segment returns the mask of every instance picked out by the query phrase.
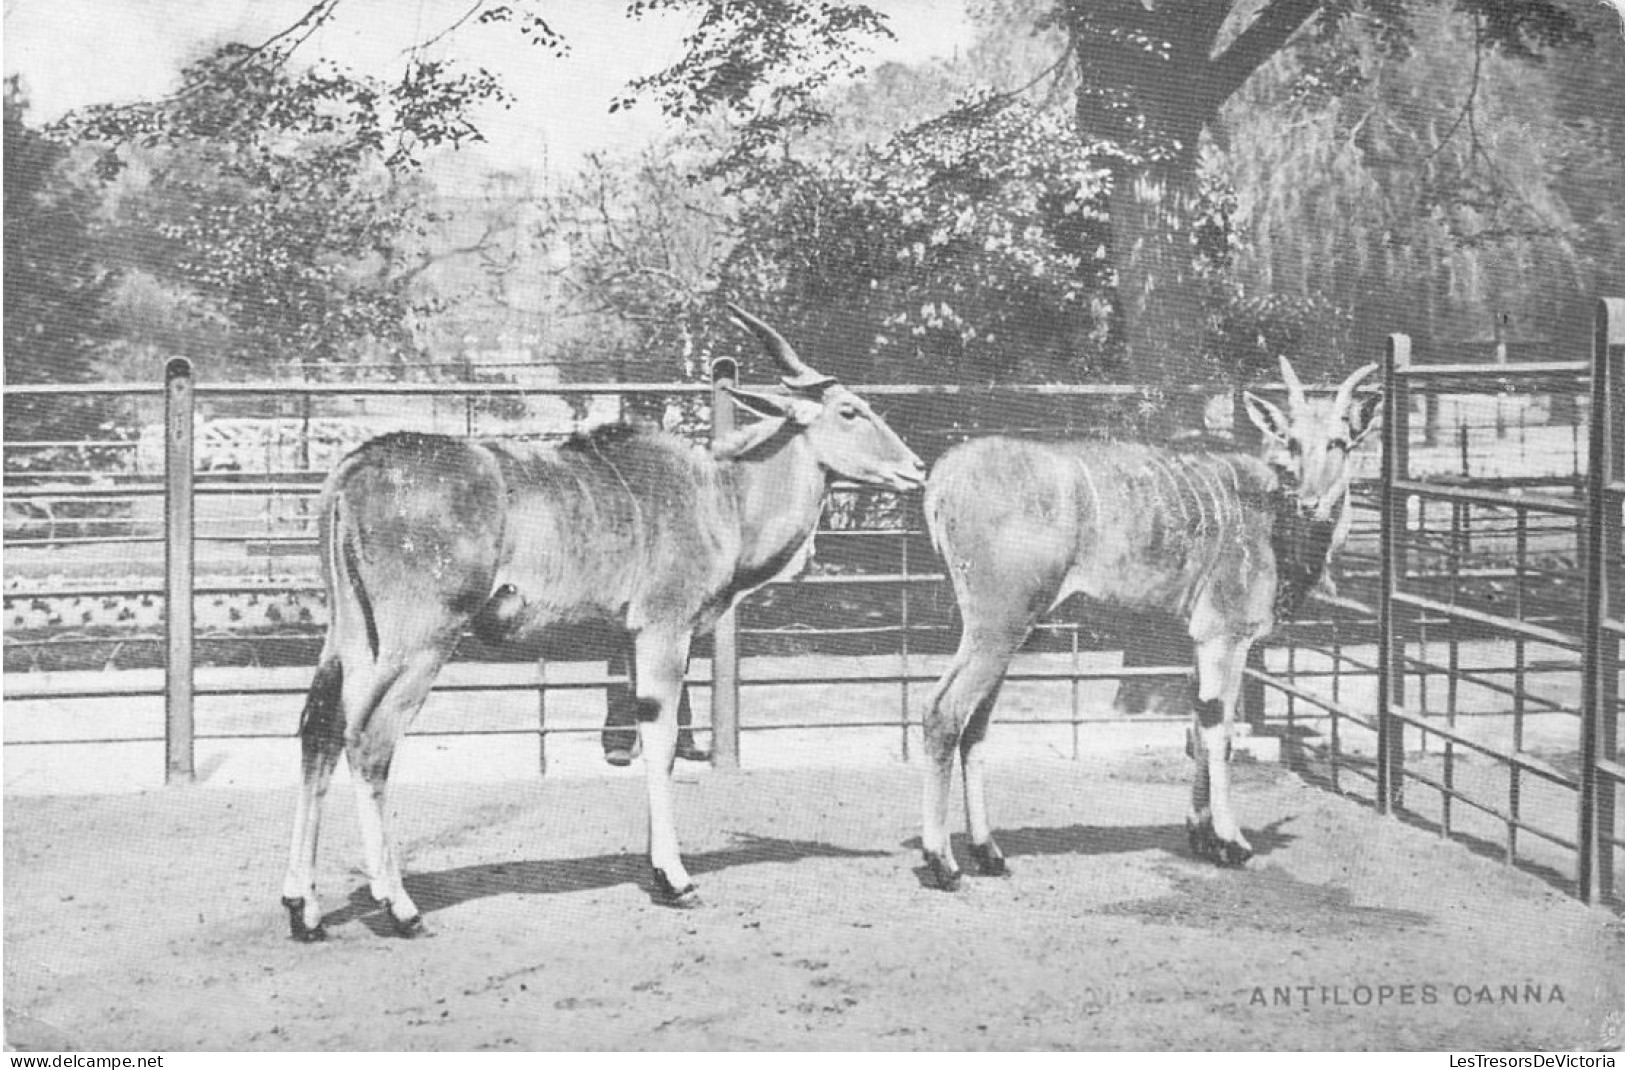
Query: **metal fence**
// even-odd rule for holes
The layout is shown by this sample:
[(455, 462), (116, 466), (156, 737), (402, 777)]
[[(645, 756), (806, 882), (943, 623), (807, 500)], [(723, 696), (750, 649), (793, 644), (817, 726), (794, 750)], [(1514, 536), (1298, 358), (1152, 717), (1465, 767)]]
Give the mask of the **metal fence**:
[[(279, 730), (198, 731), (196, 698), (302, 694), (305, 673), (199, 674), (206, 665), (310, 666), (326, 616), (315, 566), (313, 504), (323, 473), (345, 450), (373, 434), (403, 426), (463, 435), (554, 436), (630, 408), (694, 438), (726, 431), (734, 409), (720, 389), (734, 372), (724, 364), (712, 384), (196, 383), (186, 362), (175, 361), (163, 385), (15, 387), (7, 395), (39, 404), (101, 398), (123, 407), (121, 438), (67, 438), (56, 439), (7, 443), (7, 545), (13, 564), (6, 594), (7, 700), (161, 697), (167, 709), (162, 735), (87, 732), (67, 740), (57, 733), (7, 744), (164, 742), (170, 779), (192, 776), (195, 744), (202, 739), (276, 739), (291, 734), (292, 710)], [(740, 732), (891, 728), (905, 757), (918, 737), (913, 708), (957, 636), (954, 601), (931, 549), (914, 498), (838, 485), (818, 534), (819, 550), (811, 575), (758, 592), (720, 626), (711, 648), (701, 644), (691, 686), (709, 690), (717, 763), (738, 763)], [(1108, 433), (1140, 410), (1145, 387), (1108, 385), (1041, 385), (994, 388), (888, 385), (861, 388), (927, 460), (965, 437), (999, 431), (1060, 437)], [(549, 737), (595, 730), (549, 720), (548, 694), (601, 690), (619, 679), (605, 665), (618, 650), (614, 635), (585, 627), (536, 661), (536, 651), (490, 648), (469, 636), (458, 658), (481, 663), (480, 674), (443, 677), (439, 691), (535, 693), (534, 718), (525, 724), (416, 730), (417, 735), (485, 733), (534, 736), (544, 770)], [(1086, 652), (1110, 641), (1093, 622), (1046, 621), (1035, 646), (1052, 655), (1011, 675), (1013, 683), (1043, 683), (1067, 690), (1059, 710), (1028, 717), (1032, 723), (1071, 726), (1075, 754), (1080, 725), (1099, 718), (1083, 699), (1081, 684), (1130, 676), (1184, 675), (1185, 651), (1169, 649), (1165, 666), (1082, 665)], [(740, 717), (740, 692), (776, 688), (893, 688), (897, 700), (858, 716)], [(145, 673), (36, 671), (102, 665), (154, 669)], [(559, 671), (562, 662), (595, 664), (594, 672)]]
[[(1288, 759), (1340, 792), (1366, 793), (1377, 807), (1434, 822), (1445, 835), (1495, 839), (1508, 861), (1548, 863), (1523, 833), (1570, 858), (1579, 893), (1613, 895), (1618, 759), (1621, 452), (1618, 303), (1603, 305), (1592, 359), (1469, 364), (1411, 359), (1409, 340), (1393, 338), (1387, 362), (1383, 454), (1362, 457), (1354, 535), (1342, 556), (1339, 594), (1320, 596), (1250, 670), (1249, 718), (1259, 730), (1281, 734)], [(312, 504), (323, 471), (358, 440), (399, 425), (463, 435), (565, 435), (572, 424), (634, 409), (696, 439), (726, 428), (733, 409), (717, 390), (735, 371), (724, 365), (714, 384), (195, 383), (186, 362), (171, 362), (165, 384), (7, 388), (8, 403), (76, 405), (93, 398), (118, 407), (117, 433), (7, 443), (6, 700), (163, 696), (165, 731), (119, 741), (164, 742), (169, 777), (190, 778), (197, 739), (287, 739), (293, 729), (198, 733), (194, 699), (303, 693), (326, 615), (314, 566)], [(894, 731), (903, 756), (918, 742), (917, 708), (957, 636), (954, 605), (913, 499), (843, 485), (832, 496), (811, 575), (757, 592), (723, 623), (690, 684), (709, 691), (717, 763), (738, 764), (741, 732), (877, 728)], [(999, 431), (1066, 437), (1110, 433), (1131, 422), (1147, 392), (1140, 386), (1052, 385), (1007, 388), (874, 386), (860, 388), (928, 462), (962, 438)], [(1184, 676), (1189, 654), (1173, 645), (1161, 665), (1125, 665), (1107, 656), (1136, 625), (1060, 612), (1045, 621), (1010, 681), (1047, 687), (1045, 701), (1012, 720), (1068, 728), (1075, 756), (1083, 727), (1113, 718), (1098, 693), (1125, 677)], [(521, 691), (536, 697), (527, 723), (418, 729), (414, 734), (509, 734), (533, 737), (545, 771), (550, 737), (597, 728), (549, 722), (549, 694), (600, 691), (618, 679), (606, 666), (617, 638), (589, 631), (545, 656), (464, 644), (479, 672), (445, 676), (438, 691)], [(740, 695), (760, 688), (895, 688), (884, 708), (844, 719), (758, 716)], [(218, 679), (197, 671), (208, 663), (290, 668)], [(29, 672), (96, 664), (151, 667), (146, 672)], [(108, 742), (95, 732), (53, 742)]]
[[(1340, 792), (1367, 796), (1380, 811), (1404, 815), (1523, 866), (1545, 871), (1586, 898), (1616, 899), (1616, 849), (1623, 841), (1614, 797), (1622, 773), (1618, 750), (1622, 556), (1621, 523), (1625, 467), (1624, 302), (1600, 303), (1590, 359), (1476, 363), (1427, 363), (1415, 360), (1410, 339), (1393, 335), (1384, 362), (1386, 400), (1380, 480), (1362, 504), (1363, 537), (1348, 558), (1341, 595), (1321, 602), (1333, 615), (1330, 628), (1308, 635), (1300, 624), (1286, 631), (1270, 674), (1254, 674), (1257, 681), (1285, 697), (1284, 728), (1290, 759)], [(1450, 407), (1477, 414), (1444, 436), (1414, 418)], [(1507, 419), (1508, 404), (1520, 413), (1535, 405), (1549, 417), (1536, 428)]]

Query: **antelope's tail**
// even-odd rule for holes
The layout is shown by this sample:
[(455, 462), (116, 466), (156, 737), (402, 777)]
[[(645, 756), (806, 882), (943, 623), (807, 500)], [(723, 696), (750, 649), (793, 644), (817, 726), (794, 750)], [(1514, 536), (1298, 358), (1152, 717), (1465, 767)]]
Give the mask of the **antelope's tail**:
[(375, 660), (379, 654), (380, 644), (373, 604), (361, 576), (359, 552), (357, 548), (358, 533), (350, 527), (345, 516), (341, 481), (336, 478), (327, 497), (326, 506), (319, 520), (330, 607), (330, 629), (340, 629), (347, 632), (358, 625), (364, 630), (371, 655)]

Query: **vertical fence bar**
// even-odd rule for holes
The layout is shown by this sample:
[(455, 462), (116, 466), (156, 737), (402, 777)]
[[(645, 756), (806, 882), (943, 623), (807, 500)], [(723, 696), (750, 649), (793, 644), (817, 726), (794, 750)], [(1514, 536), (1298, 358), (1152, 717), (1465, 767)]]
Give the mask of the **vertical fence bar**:
[(1074, 761), (1080, 759), (1080, 726), (1079, 629), (1077, 622), (1073, 622), (1070, 631), (1070, 683), (1069, 692), (1070, 710), (1069, 714), (1071, 738), (1071, 756)]
[(1615, 760), (1617, 742), (1617, 707), (1618, 639), (1609, 635), (1605, 626), (1611, 612), (1608, 556), (1621, 537), (1617, 510), (1609, 502), (1625, 448), (1625, 422), (1619, 419), (1617, 407), (1625, 402), (1625, 386), (1620, 385), (1621, 369), (1611, 349), (1625, 345), (1625, 299), (1603, 299), (1598, 303), (1594, 325), (1590, 445), (1584, 554), (1585, 595), (1581, 693), (1582, 730), (1581, 749), (1581, 788), (1578, 811), (1577, 891), (1583, 901), (1611, 897), (1615, 784), (1598, 767), (1599, 759)]
[[(1620, 486), (1625, 479), (1625, 418), (1621, 414), (1625, 404), (1625, 299), (1615, 298), (1608, 302), (1607, 351), (1604, 355), (1606, 381), (1604, 411), (1608, 414), (1604, 434), (1607, 463), (1604, 501), (1597, 506), (1603, 513), (1599, 617), (1604, 630), (1621, 620), (1625, 604), (1625, 530), (1621, 510), (1625, 508), (1625, 493)], [(1621, 644), (1617, 632), (1604, 636), (1598, 668), (1598, 742), (1599, 758), (1617, 759), (1620, 703)], [(1606, 903), (1615, 899), (1614, 837), (1617, 782), (1598, 773), (1594, 826), (1601, 834), (1597, 851), (1599, 898)]]
[(537, 724), (539, 775), (546, 776), (548, 769), (547, 736), (547, 692), (546, 663), (545, 659), (538, 658), (536, 662), (537, 672)]
[(910, 677), (911, 673), (910, 640), (911, 627), (910, 612), (910, 562), (909, 551), (910, 529), (906, 520), (902, 537), (900, 560), (901, 570), (900, 621), (900, 670), (901, 674), (900, 699), (901, 755), (904, 762), (909, 762), (911, 748), (909, 735), (911, 722), (910, 695)]
[[(1522, 753), (1524, 747), (1524, 720), (1526, 711), (1527, 675), (1527, 652), (1525, 639), (1520, 636), (1514, 638), (1514, 677), (1512, 754)], [(1515, 510), (1514, 550), (1515, 554), (1514, 618), (1521, 621), (1526, 619), (1525, 599), (1528, 553), (1528, 509), (1520, 507)], [(1509, 766), (1508, 795), (1508, 813), (1511, 819), (1507, 824), (1505, 854), (1505, 861), (1509, 866), (1517, 860), (1518, 832), (1521, 821), (1521, 769), (1515, 763)]]
[(1394, 485), (1405, 478), (1408, 470), (1409, 380), (1403, 373), (1411, 361), (1411, 341), (1405, 334), (1391, 334), (1388, 340), (1384, 364), (1385, 397), (1384, 402), (1380, 540), (1380, 580), (1378, 626), (1378, 707), (1377, 808), (1382, 814), (1402, 805), (1403, 773), (1403, 728), (1391, 711), (1403, 701), (1404, 643), (1399, 631), (1394, 595), (1404, 573), (1403, 539), (1406, 528), (1407, 499)]
[[(738, 627), (736, 612), (731, 609), (717, 621), (713, 638), (712, 689), (713, 766), (724, 769), (737, 769), (740, 763), (739, 680)], [(731, 359), (721, 358), (711, 364), (712, 393), (711, 398), (713, 443), (735, 430), (735, 412), (726, 388), (736, 386), (738, 375), (737, 363)]]
[(165, 366), (165, 519), (166, 749), (165, 783), (194, 779), (193, 641), (194, 535), (194, 387), (192, 362), (184, 358), (172, 358)]

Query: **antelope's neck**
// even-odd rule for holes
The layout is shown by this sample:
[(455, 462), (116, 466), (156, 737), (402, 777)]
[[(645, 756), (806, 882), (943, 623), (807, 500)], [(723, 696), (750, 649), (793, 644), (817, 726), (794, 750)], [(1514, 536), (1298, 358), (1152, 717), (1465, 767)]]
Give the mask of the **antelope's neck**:
[(820, 518), (829, 480), (801, 434), (792, 434), (776, 449), (767, 449), (735, 462), (736, 488), (741, 535), (739, 575), (752, 576), (766, 572), (758, 582), (764, 582), (783, 571), (808, 543)]

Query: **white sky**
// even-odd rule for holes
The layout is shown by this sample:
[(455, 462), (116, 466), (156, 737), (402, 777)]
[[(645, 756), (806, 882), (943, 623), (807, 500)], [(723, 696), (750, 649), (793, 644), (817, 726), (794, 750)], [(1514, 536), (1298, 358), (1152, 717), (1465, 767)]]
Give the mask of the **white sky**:
[[(479, 150), (497, 166), (571, 167), (585, 151), (644, 140), (661, 125), (656, 109), (646, 103), (612, 116), (607, 103), (629, 79), (666, 67), (680, 56), (684, 21), (670, 17), (627, 20), (624, 0), (545, 0), (543, 9), (553, 28), (567, 38), (573, 51), (562, 60), (525, 43), (513, 26), (465, 26), (440, 51), (484, 65), (500, 76), (515, 99), (510, 110), (485, 113), (480, 124), (490, 143)], [(309, 0), (4, 0), (4, 74), (21, 74), (32, 106), (29, 120), (41, 124), (84, 104), (129, 101), (164, 95), (175, 87), (179, 66), (214, 46), (234, 39), (256, 44), (293, 21), (309, 6)], [(338, 17), (308, 42), (302, 55), (325, 57), (364, 73), (388, 76), (400, 70), (404, 49), (452, 23), (469, 5), (469, 0), (343, 0)], [(878, 48), (869, 61), (917, 61), (948, 54), (969, 42), (971, 31), (960, 0), (870, 0), (889, 14), (897, 40)]]

